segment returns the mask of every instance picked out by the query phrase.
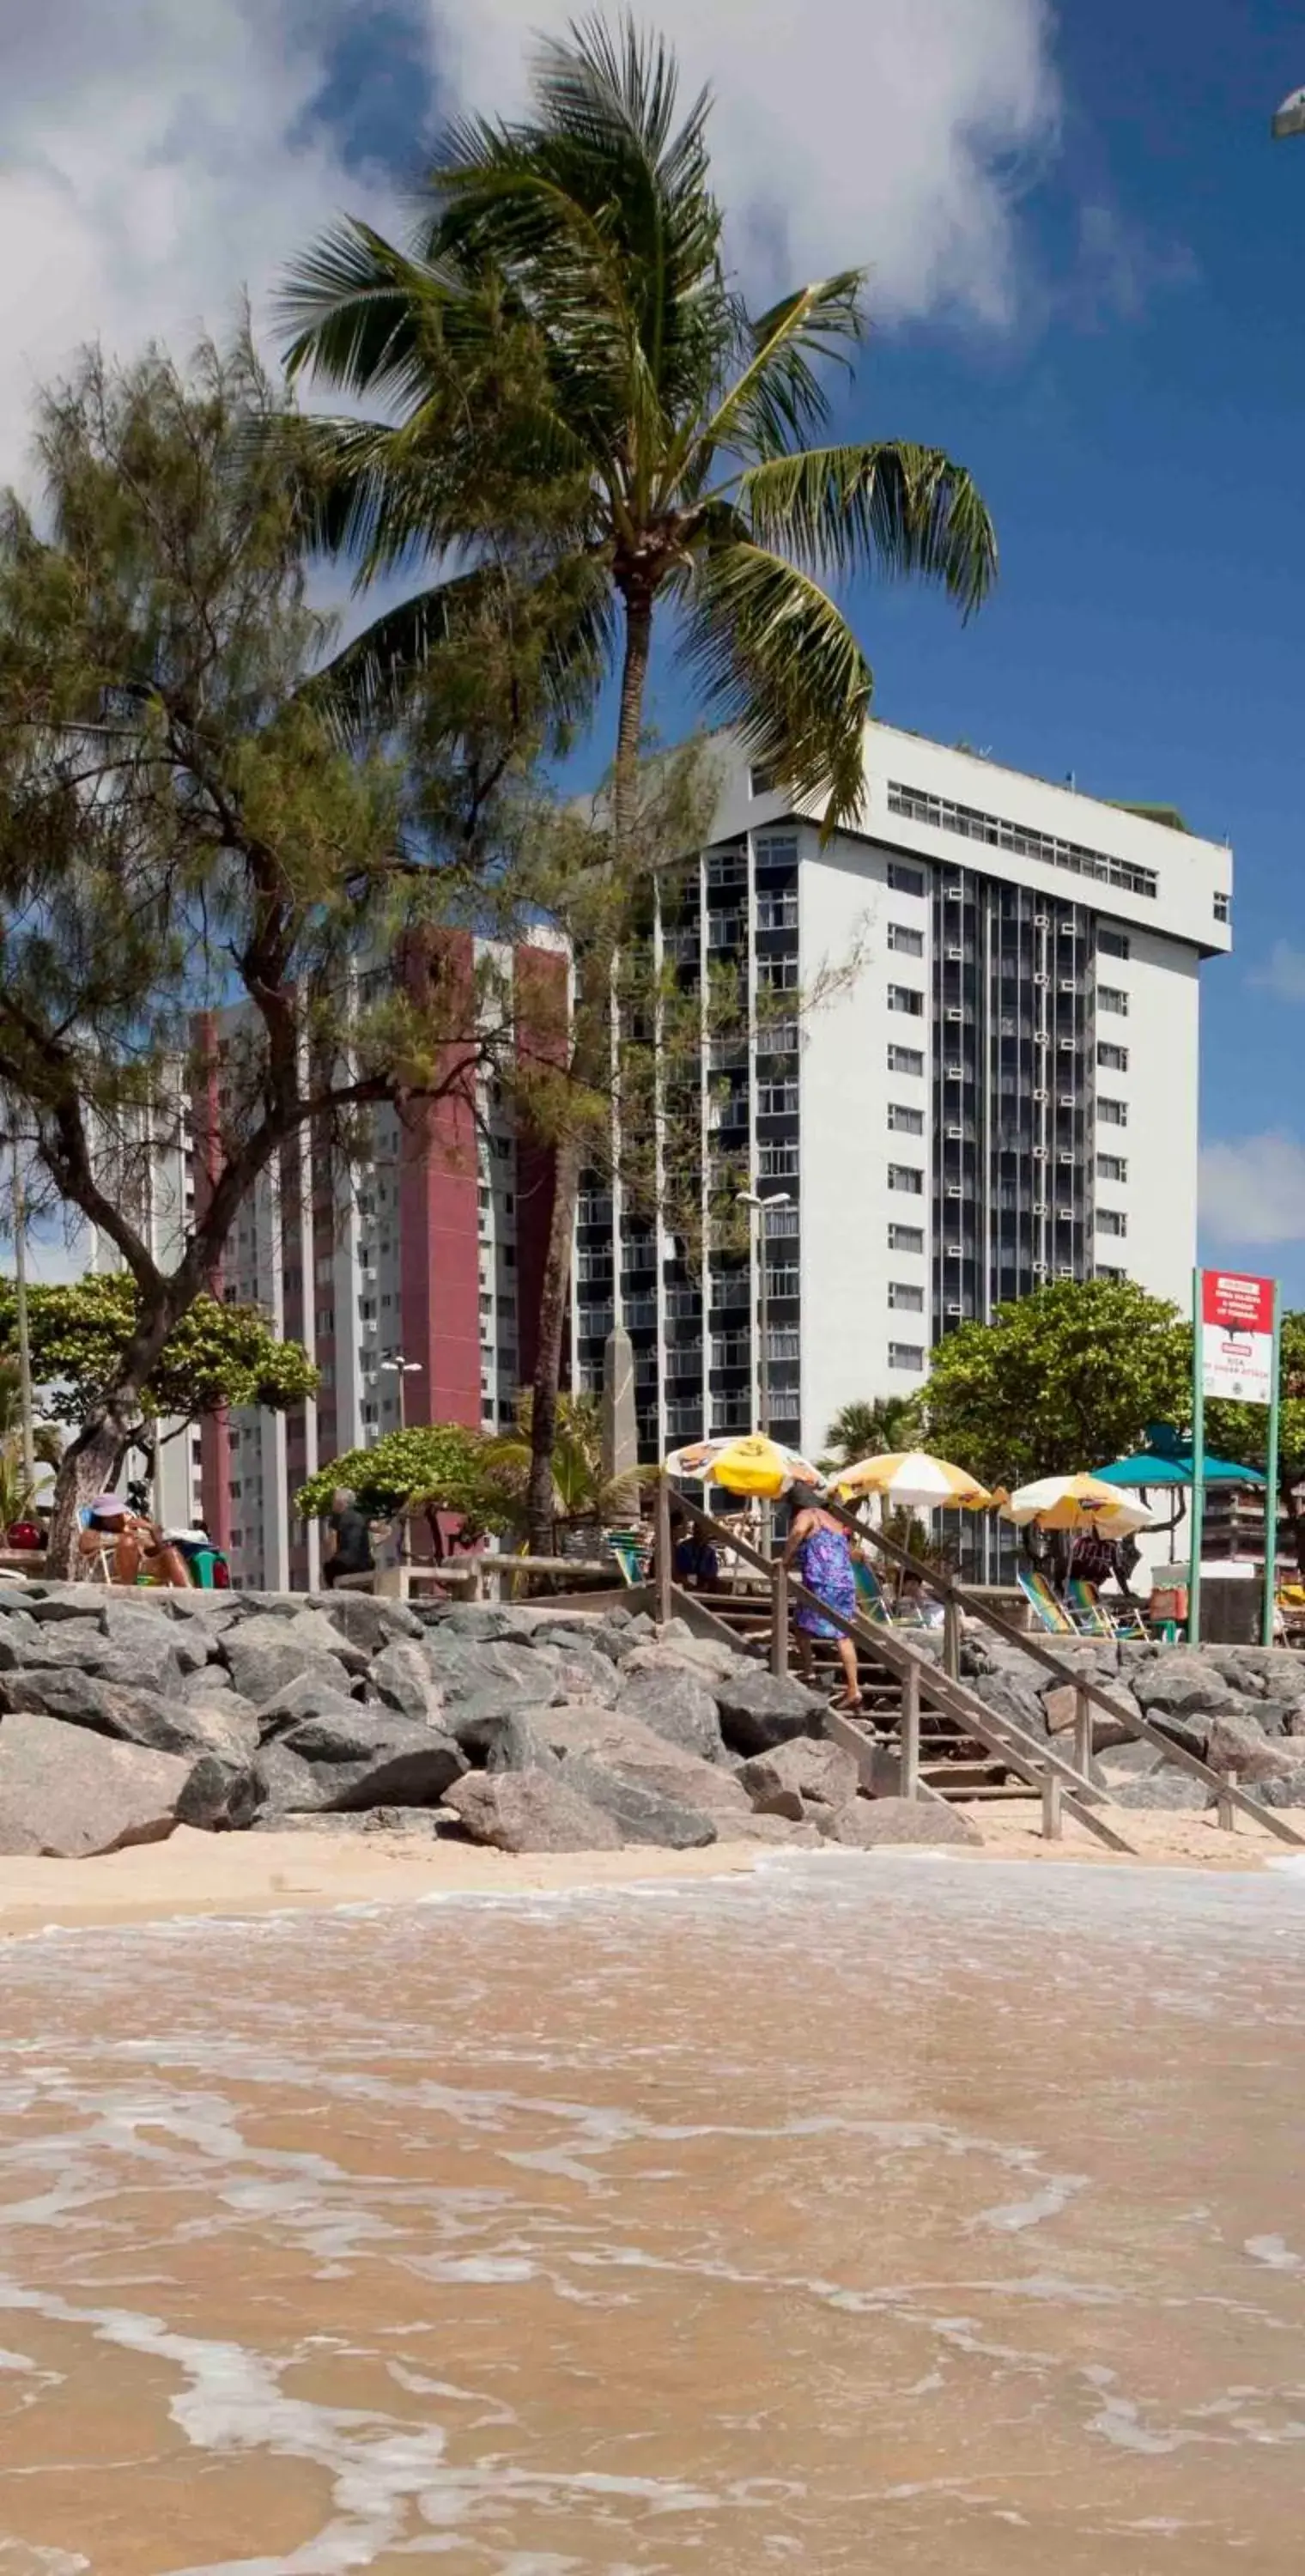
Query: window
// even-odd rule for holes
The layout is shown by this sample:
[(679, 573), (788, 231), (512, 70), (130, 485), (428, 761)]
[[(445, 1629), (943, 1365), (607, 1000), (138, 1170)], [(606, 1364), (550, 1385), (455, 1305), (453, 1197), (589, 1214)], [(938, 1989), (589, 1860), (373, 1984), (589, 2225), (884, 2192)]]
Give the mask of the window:
[(785, 1056), (796, 1053), (799, 1045), (799, 1030), (796, 1022), (776, 1019), (762, 1021), (757, 1032), (757, 1049), (759, 1057)]
[(756, 927), (758, 931), (777, 931), (796, 928), (798, 924), (798, 899), (795, 891), (780, 892), (759, 892), (756, 901)]
[(923, 1172), (915, 1167), (891, 1164), (888, 1168), (888, 1187), (892, 1189), (918, 1195), (923, 1194)]
[(1126, 1127), (1128, 1122), (1127, 1103), (1110, 1098), (1099, 1097), (1097, 1103), (1097, 1114), (1101, 1122), (1114, 1125), (1121, 1128)]
[(767, 1209), (764, 1216), (764, 1231), (768, 1239), (795, 1237), (799, 1233), (800, 1213), (798, 1207), (791, 1204)]
[(772, 768), (762, 765), (753, 765), (749, 772), (749, 796), (755, 799), (775, 792), (775, 774)]
[(1122, 1184), (1126, 1183), (1128, 1175), (1128, 1164), (1125, 1158), (1110, 1153), (1100, 1153), (1097, 1158), (1097, 1175), (1100, 1180)]
[(759, 961), (759, 982), (763, 988), (774, 990), (795, 990), (798, 985), (798, 960), (794, 958), (770, 958)]
[(1116, 1237), (1124, 1237), (1127, 1232), (1127, 1217), (1123, 1211), (1112, 1209), (1098, 1209), (1096, 1213), (1096, 1226), (1100, 1233)]
[(792, 1144), (763, 1144), (758, 1148), (758, 1173), (764, 1177), (779, 1177), (796, 1175), (799, 1167), (798, 1148)]
[(924, 1110), (897, 1103), (889, 1103), (887, 1113), (887, 1122), (890, 1130), (919, 1136), (924, 1134)]
[(768, 1300), (773, 1301), (796, 1298), (800, 1292), (800, 1273), (796, 1264), (768, 1268), (766, 1281)]
[(888, 1304), (890, 1309), (922, 1313), (924, 1304), (924, 1292), (922, 1286), (891, 1280), (888, 1286)]
[(762, 1083), (758, 1090), (758, 1114), (765, 1116), (796, 1113), (798, 1109), (798, 1083), (794, 1080), (775, 1083)]
[(1225, 891), (1216, 891), (1213, 897), (1213, 914), (1216, 922), (1225, 925), (1229, 924), (1231, 899), (1230, 894)]
[(1129, 995), (1124, 989), (1098, 984), (1096, 997), (1098, 1009), (1118, 1015), (1127, 1016), (1129, 1011)]
[(768, 1362), (792, 1362), (800, 1359), (800, 1334), (792, 1328), (768, 1330), (765, 1347)]
[(321, 1336), (333, 1336), (335, 1329), (335, 1316), (333, 1308), (318, 1307), (315, 1314), (315, 1325), (316, 1333)]
[(242, 1492), (242, 1483), (238, 1478), (228, 1481), (228, 1493), (231, 1500), (237, 1500), (241, 1498)]
[[(610, 1284), (612, 1273), (612, 1254), (610, 1248), (596, 1249), (581, 1249), (577, 1255), (576, 1274), (579, 1283), (597, 1283)], [(487, 1309), (489, 1301), (485, 1298), (482, 1302), (482, 1312)]]
[(1100, 1068), (1125, 1073), (1128, 1069), (1129, 1058), (1127, 1049), (1108, 1042), (1099, 1042), (1097, 1048), (1097, 1063)]
[(330, 1285), (333, 1276), (334, 1262), (332, 1255), (317, 1258), (315, 1266), (315, 1278), (318, 1285)]
[(926, 892), (926, 879), (923, 871), (899, 861), (889, 861), (887, 873), (887, 882), (890, 889), (896, 892), (923, 899)]
[(1098, 1262), (1095, 1266), (1095, 1274), (1098, 1278), (1114, 1282), (1121, 1282), (1126, 1276), (1125, 1271), (1119, 1267)]
[(358, 1300), (358, 1312), (360, 1320), (366, 1322), (375, 1320), (377, 1313), (376, 1299), (372, 1297), (360, 1296)]
[(894, 1371), (922, 1372), (924, 1368), (924, 1351), (921, 1345), (891, 1342), (888, 1346), (888, 1367)]
[(757, 868), (796, 866), (798, 859), (798, 840), (795, 832), (784, 832), (758, 837), (754, 845)]
[(1093, 879), (1099, 880), (1155, 901), (1158, 896), (1158, 877), (1155, 871), (968, 806), (890, 781), (888, 787), (888, 808), (896, 815)]
[(708, 950), (728, 949), (737, 945), (742, 935), (742, 916), (734, 912), (711, 913), (708, 918)]
[(1127, 934), (1102, 925), (1097, 930), (1097, 953), (1128, 961), (1131, 954), (1131, 942)]
[(915, 1016), (923, 1016), (924, 997), (922, 992), (897, 985), (889, 985), (887, 989), (887, 1004), (889, 1009)]
[(887, 1047), (887, 1066), (890, 1073), (922, 1077), (925, 1069), (923, 1052), (891, 1043)]
[(728, 847), (710, 852), (707, 859), (707, 883), (713, 887), (732, 887), (747, 884), (747, 851), (740, 847)]
[(905, 1253), (924, 1254), (924, 1233), (922, 1228), (890, 1222), (888, 1229), (888, 1246), (889, 1250)]
[(890, 951), (919, 958), (924, 955), (924, 936), (923, 931), (894, 922), (887, 926), (887, 946)]

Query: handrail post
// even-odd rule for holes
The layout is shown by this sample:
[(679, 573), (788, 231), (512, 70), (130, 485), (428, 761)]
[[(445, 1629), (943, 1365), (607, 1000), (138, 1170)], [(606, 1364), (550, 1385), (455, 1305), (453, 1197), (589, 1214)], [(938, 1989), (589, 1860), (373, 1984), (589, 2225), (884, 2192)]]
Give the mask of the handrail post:
[(778, 1677), (787, 1675), (789, 1663), (789, 1607), (787, 1570), (782, 1561), (776, 1561), (773, 1571), (773, 1598), (771, 1648), (771, 1670)]
[(1045, 1839), (1061, 1839), (1063, 1831), (1061, 1802), (1062, 1786), (1059, 1776), (1048, 1769), (1043, 1775), (1042, 1790), (1042, 1834)]
[(920, 1724), (920, 1671), (914, 1660), (903, 1673), (900, 1727), (900, 1770), (899, 1793), (904, 1799), (916, 1800), (919, 1793)]
[(655, 1500), (655, 1618), (659, 1626), (667, 1625), (672, 1615), (673, 1563), (671, 1545), (670, 1490), (665, 1474), (658, 1477)]
[(1080, 1681), (1075, 1684), (1074, 1742), (1074, 1768), (1089, 1779), (1093, 1750), (1093, 1726), (1092, 1703), (1084, 1684)]
[(960, 1671), (961, 1616), (958, 1602), (950, 1596), (944, 1606), (943, 1653), (943, 1669), (950, 1679), (959, 1679)]
[(1225, 1774), (1225, 1784), (1218, 1794), (1217, 1815), (1219, 1828), (1230, 1831), (1235, 1830), (1235, 1808), (1232, 1793), (1238, 1785), (1238, 1775), (1235, 1769)]

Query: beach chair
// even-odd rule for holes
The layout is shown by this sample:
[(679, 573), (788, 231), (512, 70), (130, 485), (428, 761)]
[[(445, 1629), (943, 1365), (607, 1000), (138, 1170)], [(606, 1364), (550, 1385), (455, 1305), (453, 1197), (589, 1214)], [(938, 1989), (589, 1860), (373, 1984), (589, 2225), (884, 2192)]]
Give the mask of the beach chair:
[(1017, 1580), (1033, 1612), (1036, 1625), (1046, 1633), (1062, 1636), (1082, 1633), (1052, 1590), (1044, 1574), (1031, 1568), (1016, 1567)]
[(891, 1628), (918, 1629), (928, 1625), (917, 1608), (909, 1607), (905, 1609), (891, 1603), (875, 1569), (863, 1555), (854, 1554), (852, 1561), (858, 1611), (876, 1624)]
[(647, 1550), (638, 1533), (627, 1531), (608, 1531), (607, 1543), (619, 1569), (623, 1583), (628, 1586), (641, 1585), (647, 1578)]
[(1129, 1640), (1143, 1639), (1148, 1633), (1139, 1609), (1132, 1605), (1116, 1610), (1111, 1602), (1099, 1594), (1095, 1586), (1083, 1578), (1071, 1578), (1066, 1589), (1066, 1606), (1080, 1633)]

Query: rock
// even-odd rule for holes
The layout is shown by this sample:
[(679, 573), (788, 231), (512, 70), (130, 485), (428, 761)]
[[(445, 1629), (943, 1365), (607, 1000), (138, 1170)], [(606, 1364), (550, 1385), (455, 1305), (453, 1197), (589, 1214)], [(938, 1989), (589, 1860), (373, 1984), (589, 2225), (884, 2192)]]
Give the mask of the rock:
[(263, 1814), (255, 1819), (254, 1830), (264, 1832), (289, 1832), (341, 1836), (389, 1833), (400, 1834), (430, 1842), (457, 1825), (449, 1809), (385, 1807), (357, 1812)]
[(666, 1796), (647, 1783), (607, 1768), (585, 1754), (563, 1756), (557, 1777), (580, 1798), (614, 1820), (623, 1844), (644, 1844), (673, 1849), (701, 1848), (717, 1841), (717, 1825), (709, 1815)]
[(1047, 1741), (1048, 1724), (1042, 1700), (1033, 1685), (1006, 1670), (987, 1676), (978, 1676), (969, 1685), (976, 1697), (1000, 1719), (1005, 1718), (1038, 1741)]
[(585, 1641), (573, 1640), (565, 1644), (552, 1643), (551, 1650), (557, 1657), (558, 1685), (568, 1701), (592, 1701), (603, 1706), (610, 1703), (614, 1686), (613, 1659), (598, 1652)]
[(823, 1725), (825, 1702), (818, 1694), (789, 1676), (774, 1676), (760, 1667), (740, 1669), (715, 1687), (715, 1700), (725, 1744), (742, 1755), (755, 1755), (802, 1734), (817, 1734)]
[[(1115, 1678), (1108, 1685), (1112, 1700), (1121, 1713), (1113, 1718), (1097, 1703), (1091, 1703), (1092, 1740), (1097, 1753), (1135, 1740), (1125, 1715), (1139, 1716), (1140, 1712), (1132, 1693)], [(1076, 1722), (1077, 1694), (1073, 1684), (1053, 1685), (1042, 1694), (1041, 1703), (1047, 1731), (1053, 1738), (1070, 1732)]]
[(1296, 1702), (1305, 1687), (1305, 1667), (1300, 1656), (1289, 1648), (1246, 1645), (1202, 1647), (1201, 1653), (1239, 1697)]
[(256, 1714), (257, 1733), (264, 1740), (285, 1734), (291, 1727), (320, 1716), (352, 1726), (359, 1716), (360, 1704), (342, 1686), (346, 1677), (339, 1666), (332, 1668), (332, 1677), (325, 1677), (321, 1666), (284, 1684)]
[(724, 1747), (715, 1701), (699, 1680), (683, 1667), (669, 1667), (630, 1673), (629, 1668), (623, 1671), (617, 1696), (618, 1710), (640, 1720), (668, 1743), (708, 1761), (722, 1759)]
[(828, 1839), (813, 1822), (796, 1823), (776, 1815), (750, 1811), (721, 1828), (720, 1842), (759, 1843), (792, 1849), (817, 1849)]
[(174, 1625), (199, 1627), (216, 1638), (227, 1628), (248, 1617), (252, 1595), (241, 1593), (195, 1589), (186, 1591), (168, 1589), (149, 1593), (150, 1613), (168, 1618)]
[(723, 1832), (750, 1812), (747, 1794), (728, 1765), (709, 1762), (672, 1744), (629, 1712), (601, 1709), (588, 1703), (538, 1712), (531, 1730), (542, 1742), (547, 1761), (573, 1754), (588, 1756), (610, 1770), (676, 1803), (710, 1815)]
[(186, 1674), (217, 1654), (217, 1634), (201, 1618), (183, 1622), (161, 1618), (147, 1593), (108, 1598), (96, 1624), (106, 1641), (140, 1658), (139, 1678), (153, 1688), (162, 1684), (148, 1681), (148, 1675), (158, 1658), (168, 1657)]
[(798, 1798), (797, 1819), (802, 1821), (807, 1804), (821, 1805), (837, 1810), (849, 1804), (857, 1794), (858, 1772), (855, 1756), (838, 1744), (806, 1738), (797, 1738), (745, 1761), (735, 1777), (758, 1811), (793, 1815), (793, 1808), (772, 1803), (781, 1796)]
[(29, 1588), (21, 1597), (21, 1603), (39, 1624), (52, 1627), (73, 1621), (97, 1621), (104, 1593), (86, 1584), (41, 1591)]
[(46, 1714), (8, 1713), (0, 1724), (0, 1853), (81, 1858), (167, 1837), (177, 1821), (178, 1807), (193, 1765), (184, 1758), (108, 1739), (85, 1728), (67, 1726)]
[(105, 1721), (104, 1685), (71, 1666), (45, 1665), (33, 1669), (25, 1667), (0, 1675), (0, 1713), (37, 1713), (113, 1733)]
[(1235, 1770), (1240, 1781), (1255, 1782), (1284, 1777), (1300, 1767), (1296, 1755), (1286, 1746), (1272, 1742), (1249, 1715), (1214, 1712), (1209, 1719), (1204, 1758), (1211, 1768), (1222, 1774)]
[(1282, 1733), (1289, 1738), (1297, 1738), (1305, 1735), (1305, 1696), (1289, 1708), (1284, 1704), (1282, 1708)]
[(204, 1831), (246, 1830), (255, 1820), (259, 1803), (259, 1789), (253, 1766), (210, 1752), (195, 1762), (177, 1805), (177, 1822)]
[(556, 1657), (548, 1648), (530, 1648), (509, 1640), (476, 1646), (440, 1627), (423, 1638), (421, 1649), (432, 1677), (442, 1691), (449, 1712), (462, 1705), (484, 1715), (563, 1696)]
[(312, 1605), (348, 1643), (370, 1657), (397, 1641), (420, 1639), (425, 1633), (422, 1622), (406, 1604), (357, 1592), (343, 1591), (311, 1596)]
[(620, 1847), (622, 1836), (613, 1818), (591, 1805), (562, 1779), (544, 1771), (502, 1772), (470, 1773), (451, 1788), (447, 1802), (471, 1840), (513, 1853), (584, 1850)]
[(1148, 1777), (1136, 1778), (1110, 1790), (1112, 1803), (1119, 1808), (1142, 1810), (1151, 1809), (1182, 1811), (1202, 1811), (1211, 1803), (1212, 1794), (1201, 1781), (1179, 1770), (1164, 1767)]
[(461, 1727), (455, 1740), (470, 1761), (492, 1771), (505, 1770), (551, 1769), (555, 1767), (555, 1754), (535, 1721), (537, 1712), (512, 1714)]
[(444, 1695), (420, 1646), (404, 1639), (389, 1642), (373, 1659), (367, 1674), (368, 1693), (408, 1718), (431, 1724), (441, 1723), (444, 1711)]
[(184, 1676), (177, 1695), (185, 1702), (211, 1709), (220, 1707), (231, 1713), (254, 1718), (257, 1714), (254, 1704), (236, 1692), (229, 1673), (221, 1665), (207, 1664)]
[(1135, 1738), (1111, 1745), (1102, 1756), (1102, 1771), (1108, 1781), (1117, 1778), (1139, 1778), (1149, 1776), (1160, 1768), (1164, 1758), (1159, 1749), (1142, 1739)]
[(1227, 1681), (1203, 1651), (1173, 1648), (1139, 1660), (1129, 1660), (1122, 1668), (1143, 1712), (1190, 1718), (1209, 1712), (1234, 1709), (1237, 1700)]
[(487, 1644), (528, 1633), (530, 1622), (515, 1619), (509, 1606), (466, 1604), (442, 1610), (437, 1633), (470, 1643)]
[(211, 1750), (246, 1759), (257, 1741), (257, 1729), (236, 1710), (207, 1712), (182, 1699), (167, 1700), (151, 1691), (132, 1689), (66, 1668), (8, 1677), (2, 1694), (12, 1707), (33, 1708), (68, 1725), (145, 1748), (194, 1759)]
[[(283, 1642), (248, 1641), (239, 1627), (223, 1636), (222, 1651), (237, 1692), (261, 1709), (269, 1705), (278, 1693), (300, 1679), (313, 1679), (320, 1685), (346, 1691), (349, 1680), (342, 1663), (334, 1657), (306, 1656), (298, 1643), (288, 1636)], [(264, 1623), (252, 1620), (244, 1624), (248, 1629)]]
[(1299, 1766), (1277, 1777), (1256, 1782), (1247, 1792), (1260, 1804), (1278, 1810), (1305, 1808), (1305, 1766)]
[(251, 1767), (260, 1821), (265, 1822), (285, 1814), (322, 1812), (330, 1803), (331, 1787), (330, 1777), (288, 1751), (282, 1740), (272, 1739), (261, 1748)]
[(871, 1800), (859, 1797), (834, 1815), (832, 1839), (841, 1845), (862, 1849), (899, 1844), (942, 1845), (981, 1845), (982, 1836), (977, 1827), (954, 1806), (935, 1800), (912, 1800), (890, 1797)]
[(636, 1645), (626, 1651), (625, 1668), (627, 1673), (681, 1669), (694, 1673), (711, 1685), (718, 1681), (731, 1679), (737, 1671), (752, 1668), (752, 1659), (742, 1656), (737, 1649), (721, 1640), (696, 1636), (680, 1623), (672, 1622), (655, 1643)]
[(355, 1709), (351, 1722), (321, 1715), (304, 1719), (276, 1741), (291, 1757), (310, 1766), (324, 1795), (313, 1803), (345, 1810), (388, 1804), (416, 1806), (437, 1804), (466, 1769), (466, 1760), (454, 1742), (430, 1727), (386, 1711)]
[(120, 1623), (113, 1638), (97, 1635), (85, 1636), (74, 1630), (64, 1629), (51, 1641), (50, 1656), (70, 1668), (124, 1687), (151, 1690), (166, 1698), (180, 1696), (182, 1667), (172, 1650), (171, 1625), (152, 1619), (137, 1622), (145, 1633), (131, 1642)]

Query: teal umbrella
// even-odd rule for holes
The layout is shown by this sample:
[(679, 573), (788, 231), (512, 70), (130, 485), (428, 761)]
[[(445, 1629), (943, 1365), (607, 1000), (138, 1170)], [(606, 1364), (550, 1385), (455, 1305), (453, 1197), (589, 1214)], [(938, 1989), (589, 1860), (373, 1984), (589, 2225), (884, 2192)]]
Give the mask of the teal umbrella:
[[(1169, 1424), (1147, 1425), (1147, 1446), (1135, 1454), (1090, 1471), (1101, 1481), (1132, 1490), (1191, 1487), (1195, 1479), (1192, 1449)], [(1205, 1453), (1203, 1484), (1251, 1485), (1263, 1486), (1267, 1479), (1256, 1469)]]

